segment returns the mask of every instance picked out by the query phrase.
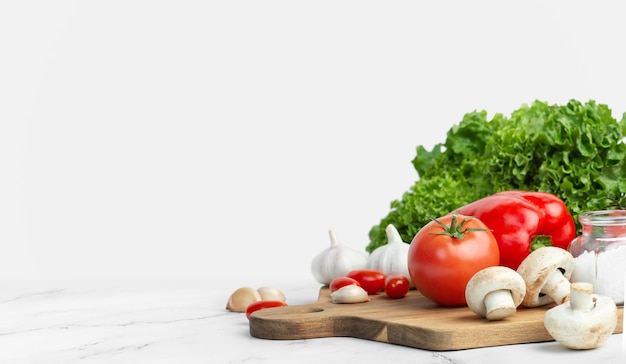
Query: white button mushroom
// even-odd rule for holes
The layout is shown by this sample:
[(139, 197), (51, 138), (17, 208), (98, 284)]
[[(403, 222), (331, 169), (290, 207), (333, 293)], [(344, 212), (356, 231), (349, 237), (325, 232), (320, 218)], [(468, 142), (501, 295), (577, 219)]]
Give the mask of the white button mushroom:
[(566, 250), (561, 248), (548, 246), (540, 248), (532, 252), (522, 261), (517, 270), (524, 280), (526, 284), (526, 294), (521, 305), (527, 307), (539, 307), (553, 302), (561, 304), (569, 300), (570, 290), (570, 278), (575, 265), (574, 257)]
[(500, 320), (515, 313), (524, 298), (526, 291), (525, 283), (521, 276), (514, 270), (510, 268), (502, 266), (491, 266), (483, 269), (474, 274), (466, 286), (465, 296), (469, 308), (477, 314), (490, 320)]
[(616, 305), (613, 299), (607, 296), (593, 294), (593, 284), (586, 282), (571, 283), (571, 294), (570, 301), (547, 310), (544, 316), (544, 325), (548, 332), (557, 342), (570, 349), (593, 349), (603, 344), (616, 328), (618, 319), (618, 313)]

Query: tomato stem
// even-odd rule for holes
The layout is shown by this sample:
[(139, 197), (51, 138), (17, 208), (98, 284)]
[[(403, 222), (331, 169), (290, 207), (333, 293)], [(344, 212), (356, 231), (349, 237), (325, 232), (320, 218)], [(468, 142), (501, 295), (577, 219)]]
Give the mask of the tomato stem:
[(433, 221), (440, 225), (444, 230), (440, 232), (432, 232), (429, 234), (440, 235), (446, 235), (458, 239), (463, 239), (466, 232), (481, 231), (486, 231), (491, 229), (483, 228), (477, 228), (469, 227), (465, 228), (464, 226), (466, 222), (475, 218), (472, 216), (467, 216), (463, 218), (460, 222), (458, 222), (459, 212), (455, 211), (452, 216), (449, 226), (443, 223), (437, 219), (433, 219)]

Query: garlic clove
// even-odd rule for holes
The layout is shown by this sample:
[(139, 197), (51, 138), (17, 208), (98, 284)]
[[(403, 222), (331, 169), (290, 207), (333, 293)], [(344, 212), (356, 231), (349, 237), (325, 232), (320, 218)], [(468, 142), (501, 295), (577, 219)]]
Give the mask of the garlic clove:
[(259, 292), (253, 288), (247, 287), (241, 287), (234, 291), (229, 298), (227, 304), (226, 309), (233, 312), (245, 312), (247, 308), (251, 303), (259, 301), (262, 299)]
[(258, 293), (259, 293), (262, 300), (273, 300), (285, 302), (286, 301), (286, 297), (283, 292), (276, 288), (267, 286), (264, 286), (257, 289)]
[(371, 300), (368, 294), (362, 287), (355, 285), (347, 285), (330, 294), (332, 304), (333, 303), (358, 303), (367, 302)]

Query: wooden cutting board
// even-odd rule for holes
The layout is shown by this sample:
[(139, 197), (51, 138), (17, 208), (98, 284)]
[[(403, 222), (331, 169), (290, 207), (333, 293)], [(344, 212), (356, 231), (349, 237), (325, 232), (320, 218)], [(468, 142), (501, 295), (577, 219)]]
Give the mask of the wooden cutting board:
[[(475, 314), (467, 307), (452, 308), (439, 306), (412, 289), (406, 297), (399, 299), (392, 299), (381, 293), (370, 296), (371, 301), (357, 304), (331, 304), (329, 289), (322, 287), (316, 303), (258, 310), (249, 317), (250, 334), (256, 338), (283, 340), (331, 337), (353, 337), (423, 349), (441, 351), (466, 349), (516, 344), (553, 341), (543, 325), (544, 312), (552, 306), (537, 308), (519, 308), (515, 314), (499, 321), (489, 321)], [(623, 326), (623, 308), (618, 308), (618, 323), (614, 333), (621, 333)]]

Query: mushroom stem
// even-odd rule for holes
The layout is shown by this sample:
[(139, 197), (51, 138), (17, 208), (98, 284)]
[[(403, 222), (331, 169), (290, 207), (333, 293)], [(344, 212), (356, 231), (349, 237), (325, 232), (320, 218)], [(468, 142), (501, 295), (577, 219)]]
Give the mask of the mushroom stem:
[(511, 315), (516, 312), (516, 306), (514, 303), (511, 293), (508, 289), (499, 289), (491, 292), (486, 295), (484, 301), (486, 309), (486, 318), (489, 320), (500, 320), (506, 317)]
[(551, 297), (556, 304), (562, 304), (570, 299), (570, 282), (563, 274), (560, 269), (555, 269), (548, 278), (541, 292)]
[(595, 304), (592, 293), (593, 291), (593, 287), (591, 283), (583, 282), (571, 283), (571, 289), (570, 304), (572, 309), (574, 310), (587, 312), (593, 310)]

